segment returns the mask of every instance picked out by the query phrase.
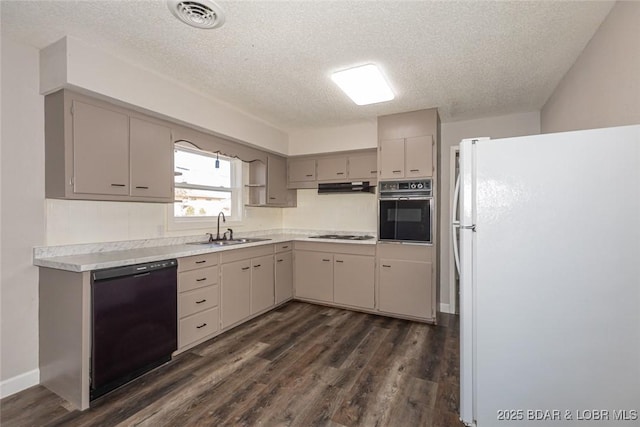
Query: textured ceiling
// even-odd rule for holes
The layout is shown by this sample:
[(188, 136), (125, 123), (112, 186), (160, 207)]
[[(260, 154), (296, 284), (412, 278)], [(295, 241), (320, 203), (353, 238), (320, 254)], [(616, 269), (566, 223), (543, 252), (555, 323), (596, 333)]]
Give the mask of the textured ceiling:
[[(21, 1), (5, 0), (1, 2), (2, 35), (41, 48), (66, 35), (70, 35), (195, 88), (208, 95), (227, 102), (284, 130), (340, 125), (391, 113), (437, 107), (444, 122), (509, 113), (539, 110), (595, 32), (611, 8), (612, 2), (522, 1), (505, 2), (313, 1), (218, 1), (226, 13), (226, 24), (217, 30), (200, 30), (186, 26), (171, 15), (164, 1)], [(370, 62), (380, 64), (396, 94), (395, 100), (380, 104), (358, 107), (333, 84), (329, 76), (333, 71)]]

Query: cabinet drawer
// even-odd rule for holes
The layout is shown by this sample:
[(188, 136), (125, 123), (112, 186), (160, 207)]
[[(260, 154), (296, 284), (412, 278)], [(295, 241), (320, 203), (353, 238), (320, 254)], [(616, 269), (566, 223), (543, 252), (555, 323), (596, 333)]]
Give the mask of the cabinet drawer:
[(215, 285), (187, 292), (180, 293), (179, 298), (178, 314), (180, 318), (186, 317), (198, 312), (218, 306), (219, 294), (219, 285)]
[(207, 254), (193, 256), (180, 258), (178, 260), (178, 272), (186, 271), (208, 267), (217, 265), (219, 261), (219, 257), (218, 253), (211, 253)]
[(278, 253), (282, 252), (291, 251), (293, 248), (293, 242), (285, 242), (283, 243), (279, 243), (275, 245), (275, 252)]
[(214, 333), (219, 330), (219, 308), (216, 307), (180, 320), (179, 323), (179, 327), (178, 344), (179, 348), (183, 347)]
[(218, 283), (218, 266), (206, 268), (184, 272), (178, 274), (178, 291), (183, 292), (216, 284)]

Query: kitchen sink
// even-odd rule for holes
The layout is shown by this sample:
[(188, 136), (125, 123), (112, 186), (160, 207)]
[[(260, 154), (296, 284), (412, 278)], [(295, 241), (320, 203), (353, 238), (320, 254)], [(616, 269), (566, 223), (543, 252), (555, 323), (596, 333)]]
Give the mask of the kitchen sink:
[(237, 238), (239, 239), (220, 240), (216, 240), (211, 242), (207, 241), (199, 242), (191, 242), (187, 244), (196, 245), (222, 246), (236, 245), (241, 244), (258, 242), (271, 240), (272, 239), (258, 238)]

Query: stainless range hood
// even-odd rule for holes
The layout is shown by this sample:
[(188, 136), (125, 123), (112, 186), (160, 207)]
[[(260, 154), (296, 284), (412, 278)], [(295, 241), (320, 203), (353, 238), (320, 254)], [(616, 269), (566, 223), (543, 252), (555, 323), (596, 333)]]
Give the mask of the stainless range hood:
[(346, 193), (375, 193), (375, 185), (370, 185), (370, 181), (358, 181), (356, 182), (323, 183), (318, 183), (318, 194)]

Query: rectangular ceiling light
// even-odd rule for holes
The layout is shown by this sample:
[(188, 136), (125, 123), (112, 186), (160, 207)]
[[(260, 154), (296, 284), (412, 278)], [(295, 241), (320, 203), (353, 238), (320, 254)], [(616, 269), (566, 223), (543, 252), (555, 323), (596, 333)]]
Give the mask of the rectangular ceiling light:
[(372, 64), (365, 65), (336, 72), (332, 74), (331, 79), (358, 105), (365, 105), (388, 101), (394, 99), (394, 94), (377, 66)]

